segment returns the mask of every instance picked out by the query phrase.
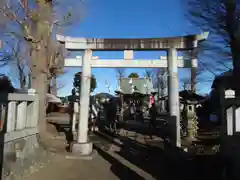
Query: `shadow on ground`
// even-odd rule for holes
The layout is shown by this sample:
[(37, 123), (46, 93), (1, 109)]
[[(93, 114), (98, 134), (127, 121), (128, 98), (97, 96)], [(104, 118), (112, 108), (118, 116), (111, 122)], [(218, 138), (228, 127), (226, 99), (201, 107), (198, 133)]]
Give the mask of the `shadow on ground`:
[(158, 179), (167, 179), (165, 180), (174, 179), (209, 179), (207, 178), (214, 179), (219, 179), (219, 173), (218, 169), (219, 159), (216, 155), (206, 156), (203, 155), (199, 156), (191, 155), (179, 149), (180, 148), (173, 147), (167, 143), (164, 144), (164, 150), (157, 147), (145, 146), (137, 141), (125, 138), (124, 142), (125, 146), (118, 154), (128, 160), (142, 169), (146, 171)]
[(110, 155), (100, 148), (95, 147), (97, 148), (99, 154), (106, 160), (110, 163), (111, 163), (111, 170), (119, 179), (124, 180), (129, 179), (140, 180), (144, 180), (144, 178), (140, 176), (135, 172), (126, 166)]
[(73, 135), (71, 131), (70, 126), (69, 124), (53, 123), (48, 123), (48, 132), (52, 134), (52, 135), (57, 137), (61, 137), (67, 142), (66, 144), (68, 145), (66, 145), (65, 149), (68, 153), (70, 150), (70, 146), (73, 141)]
[[(125, 130), (134, 132), (139, 133), (143, 135), (148, 136), (150, 135), (149, 128), (149, 124), (148, 120), (143, 121), (145, 122), (130, 123), (126, 122), (120, 123), (120, 128)], [(157, 120), (156, 123), (156, 127), (153, 133), (153, 135), (155, 135), (159, 137), (162, 137), (166, 135), (165, 128), (166, 130), (165, 120)]]
[[(117, 146), (121, 146), (120, 151), (114, 152), (119, 155), (139, 168), (151, 175), (156, 179), (167, 180), (183, 179), (188, 180), (192, 179), (199, 180), (208, 179), (215, 180), (219, 180), (221, 176), (220, 159), (217, 155), (199, 155), (201, 156), (186, 153), (178, 148), (174, 147), (167, 143), (164, 143), (164, 149), (148, 145), (143, 144), (136, 141), (122, 136), (117, 137), (123, 142), (123, 145), (116, 144)], [(112, 171), (118, 176), (127, 172), (130, 171), (127, 167), (114, 168), (120, 166), (118, 160), (114, 159), (113, 157), (109, 157), (104, 151), (98, 151), (102, 156), (112, 164)], [(130, 172), (131, 176), (126, 175), (120, 179), (132, 178), (142, 178), (132, 175), (136, 173)], [(123, 171), (127, 168), (128, 170)]]
[[(172, 146), (168, 143), (164, 142), (161, 148), (154, 146), (143, 144), (124, 136), (119, 136), (115, 137), (120, 139), (123, 144), (115, 144), (120, 147), (120, 151), (116, 151), (115, 153), (144, 171), (151, 175), (156, 179), (163, 180), (187, 179), (204, 180), (208, 179), (215, 180), (221, 180), (221, 160), (217, 154), (209, 155), (200, 155), (190, 154), (183, 151), (178, 148)], [(142, 180), (143, 178), (137, 173), (133, 170), (122, 163), (117, 159), (108, 154), (105, 150), (96, 147), (100, 155), (110, 163), (111, 163), (111, 170), (118, 178), (123, 180), (130, 179)], [(122, 126), (121, 128), (140, 133), (144, 135), (148, 135), (148, 128), (140, 128), (136, 126), (128, 126)], [(68, 128), (62, 126), (57, 127), (59, 132), (65, 133), (69, 145), (73, 138), (71, 133)], [(158, 136), (162, 136), (161, 131), (162, 122), (159, 122), (157, 132), (159, 133)], [(109, 148), (115, 141), (110, 141), (105, 145)], [(146, 123), (144, 126), (146, 127)]]

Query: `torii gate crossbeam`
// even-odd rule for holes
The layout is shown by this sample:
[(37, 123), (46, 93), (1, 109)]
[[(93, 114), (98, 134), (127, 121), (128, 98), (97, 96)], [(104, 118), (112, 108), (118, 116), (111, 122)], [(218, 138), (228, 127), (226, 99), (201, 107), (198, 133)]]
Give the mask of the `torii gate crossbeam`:
[[(133, 59), (135, 60), (123, 59), (100, 59), (93, 57), (91, 61), (90, 62), (92, 68), (117, 68), (115, 67), (122, 68), (167, 68), (168, 66), (168, 61), (165, 57), (162, 59), (145, 60), (141, 60)], [(82, 56), (78, 56), (75, 58), (66, 58), (65, 61), (64, 66), (67, 67), (81, 67), (83, 63), (83, 59)], [(197, 60), (195, 59), (187, 60), (183, 60), (182, 56), (181, 58), (180, 56), (178, 59), (178, 68), (186, 68), (197, 67)]]

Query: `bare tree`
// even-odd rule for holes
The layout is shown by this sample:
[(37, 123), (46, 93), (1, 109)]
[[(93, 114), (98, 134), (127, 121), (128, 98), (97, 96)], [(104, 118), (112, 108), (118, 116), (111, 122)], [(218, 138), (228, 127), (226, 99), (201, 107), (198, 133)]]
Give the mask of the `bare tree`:
[(5, 45), (8, 47), (2, 52), (2, 57), (1, 62), (6, 65), (9, 65), (12, 71), (12, 78), (16, 79), (17, 80), (19, 84), (21, 89), (25, 89), (25, 87), (27, 79), (29, 69), (27, 68), (29, 67), (28, 64), (29, 57), (27, 57), (27, 50), (28, 49), (24, 48), (24, 42), (19, 40), (15, 38), (11, 38), (9, 41), (5, 41)]
[[(197, 89), (197, 84), (204, 83), (208, 83), (212, 81), (212, 77), (213, 78), (218, 75), (219, 70), (220, 72), (224, 70), (221, 65), (218, 69), (216, 63), (214, 67), (214, 62), (212, 63), (204, 60), (203, 57), (209, 60), (206, 56), (203, 56), (202, 58), (202, 53), (204, 53), (204, 49), (201, 47), (204, 47), (204, 45), (200, 44), (200, 47), (190, 51), (184, 51), (183, 54), (184, 60), (188, 60), (197, 59), (197, 66), (192, 66), (190, 69), (190, 71), (189, 76), (182, 79), (182, 87), (184, 90), (187, 86), (187, 89), (193, 91), (191, 92), (196, 93)], [(230, 69), (226, 66), (224, 66), (225, 70), (229, 70)]]
[[(209, 58), (204, 62), (209, 68), (213, 68), (213, 71), (216, 72), (220, 69), (221, 70), (225, 70), (231, 68), (231, 62), (232, 60), (233, 74), (233, 82), (237, 82), (237, 78), (239, 77), (240, 73), (240, 36), (239, 32), (240, 18), (240, 8), (239, 4), (237, 0), (188, 0), (187, 5), (189, 12), (188, 17), (193, 23), (199, 27), (199, 29), (210, 31), (211, 35), (209, 41), (204, 42), (201, 46), (201, 50), (205, 51), (203, 58), (207, 56)], [(233, 88), (239, 89), (238, 83), (233, 83)], [(212, 60), (211, 62), (210, 57)]]
[(124, 78), (126, 74), (125, 73), (125, 68), (116, 68), (117, 77), (120, 78)]
[[(11, 75), (12, 77), (13, 78), (18, 80), (21, 88), (25, 88), (26, 82), (29, 75), (30, 69), (31, 71), (29, 64), (30, 63), (29, 50), (26, 45), (26, 42), (23, 40), (20, 41), (17, 37), (12, 36), (6, 40), (6, 37), (4, 43), (5, 47), (2, 52), (0, 60), (2, 66), (6, 65), (8, 66), (13, 70)], [(49, 85), (48, 92), (49, 93), (53, 93), (51, 94), (57, 95), (57, 80), (56, 80), (58, 76), (64, 73), (63, 68), (64, 59), (67, 54), (66, 50), (65, 49), (62, 45), (56, 43), (50, 42), (52, 43), (48, 45), (48, 51), (47, 56), (49, 72), (47, 77), (49, 82), (48, 87)]]
[(151, 71), (151, 75), (154, 87), (156, 87), (158, 90), (158, 99), (167, 95), (166, 93), (168, 81), (167, 83), (167, 69), (165, 68), (156, 68), (158, 69), (153, 69), (153, 71)]
[(64, 68), (64, 59), (67, 55), (68, 54), (63, 45), (57, 43), (53, 41), (52, 43), (51, 41), (51, 47), (49, 44), (48, 54), (47, 52), (48, 58), (47, 56), (48, 62), (48, 66), (49, 70), (48, 77), (49, 84), (48, 84), (50, 88), (49, 89), (49, 93), (51, 93), (55, 95), (57, 95), (57, 77), (64, 73), (63, 66)]
[(168, 69), (164, 68), (160, 70), (158, 74), (159, 78), (158, 77), (159, 89), (160, 93), (159, 94), (160, 97), (163, 97), (167, 95), (166, 93), (168, 81), (167, 83), (167, 70)]
[(144, 77), (148, 78), (152, 80), (154, 79), (154, 71), (153, 70), (155, 69), (147, 68), (146, 68), (144, 73)]
[(191, 90), (191, 79), (188, 77), (186, 77), (182, 79), (181, 82), (181, 88), (184, 90)]
[[(121, 88), (121, 79), (125, 77), (126, 76), (125, 71), (125, 69), (123, 68), (116, 68), (117, 78), (117, 82), (118, 80), (117, 85), (118, 83), (118, 88)], [(123, 120), (124, 109), (123, 106), (124, 108), (123, 96), (120, 92), (121, 105), (120, 120)]]
[(116, 71), (116, 75), (118, 87), (120, 87), (120, 83), (121, 79), (125, 77), (126, 76), (125, 72), (125, 68), (117, 68), (115, 69)]
[(25, 40), (28, 46), (30, 58), (29, 65), (31, 71), (32, 83), (32, 88), (36, 89), (38, 93), (39, 97), (39, 121), (40, 119), (39, 127), (40, 133), (43, 138), (46, 134), (45, 109), (45, 105), (46, 93), (48, 89), (50, 83), (51, 75), (56, 76), (56, 70), (54, 69), (59, 69), (59, 67), (55, 68), (57, 64), (52, 62), (53, 57), (58, 57), (59, 53), (55, 53), (58, 51), (49, 52), (49, 49), (52, 49), (53, 45), (51, 43), (58, 29), (71, 23), (71, 19), (77, 20), (75, 17), (82, 17), (78, 15), (74, 16), (74, 13), (79, 12), (79, 3), (74, 0), (63, 1), (45, 0), (32, 1), (28, 0), (22, 0), (18, 1), (14, 0), (9, 0), (0, 6), (0, 17), (4, 17), (7, 21), (6, 25), (4, 30), (9, 34), (13, 35), (21, 40)]
[[(188, 90), (194, 93), (196, 93), (196, 91), (199, 91), (202, 86), (202, 84), (207, 83), (213, 82), (212, 81), (212, 77), (215, 77), (216, 74), (212, 74), (210, 70), (206, 68), (200, 63), (199, 63), (197, 68), (195, 70), (195, 74), (194, 78), (195, 78), (193, 81), (192, 73), (192, 69), (189, 70), (187, 76), (181, 79), (180, 82), (180, 87), (184, 90)], [(207, 73), (205, 72), (210, 73), (211, 77), (205, 74)]]

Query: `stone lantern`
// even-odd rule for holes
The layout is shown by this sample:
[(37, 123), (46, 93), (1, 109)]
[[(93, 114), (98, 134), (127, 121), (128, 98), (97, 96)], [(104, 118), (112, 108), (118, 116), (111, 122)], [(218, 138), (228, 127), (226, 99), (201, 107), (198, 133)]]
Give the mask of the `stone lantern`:
[(181, 98), (180, 100), (182, 105), (183, 105), (182, 114), (182, 122), (185, 127), (186, 127), (185, 132), (187, 133), (187, 137), (188, 141), (192, 141), (196, 140), (197, 133), (198, 129), (198, 119), (196, 113), (196, 109), (199, 99), (200, 101), (202, 97), (201, 96), (191, 92), (192, 91), (183, 90), (185, 91), (181, 91), (179, 94)]

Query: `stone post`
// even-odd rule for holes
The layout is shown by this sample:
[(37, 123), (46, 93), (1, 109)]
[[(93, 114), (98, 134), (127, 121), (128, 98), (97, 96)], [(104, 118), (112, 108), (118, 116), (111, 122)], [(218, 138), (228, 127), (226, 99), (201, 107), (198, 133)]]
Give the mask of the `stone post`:
[(175, 116), (176, 118), (175, 129), (176, 127), (176, 146), (179, 147), (181, 146), (180, 126), (180, 115), (179, 96), (179, 91), (178, 72), (178, 67), (177, 54), (177, 50), (174, 48), (170, 48), (168, 51), (168, 92), (169, 110), (170, 116)]
[(20, 130), (24, 129), (26, 125), (27, 113), (27, 102), (25, 101), (21, 102), (17, 105), (17, 119), (16, 126), (16, 130)]
[(11, 132), (15, 130), (16, 118), (16, 109), (17, 105), (16, 101), (12, 101), (8, 103), (8, 108), (7, 123), (7, 132)]
[(90, 93), (91, 73), (91, 65), (92, 51), (90, 50), (85, 50), (83, 58), (82, 67), (81, 85), (80, 102), (80, 113), (78, 127), (77, 143), (73, 144), (72, 151), (73, 153), (77, 153), (81, 155), (90, 155), (92, 152), (92, 145), (93, 144), (88, 141), (88, 125), (89, 109)]
[(236, 180), (240, 179), (240, 173), (239, 175), (240, 167), (240, 156), (239, 152), (240, 150), (239, 141), (240, 141), (238, 128), (236, 128), (239, 118), (238, 109), (239, 101), (238, 97), (235, 97), (235, 91), (230, 89), (225, 91), (225, 101), (230, 101), (231, 103), (231, 107), (227, 106), (227, 110), (224, 106), (224, 110), (226, 113), (226, 115), (223, 120), (224, 120), (223, 125), (223, 134), (221, 135), (221, 139), (220, 152), (222, 155), (225, 165), (226, 179)]
[(72, 133), (75, 134), (76, 132), (76, 122), (77, 122), (76, 118), (78, 113), (79, 113), (79, 109), (78, 102), (75, 102), (74, 100), (73, 104), (73, 108), (72, 123)]

